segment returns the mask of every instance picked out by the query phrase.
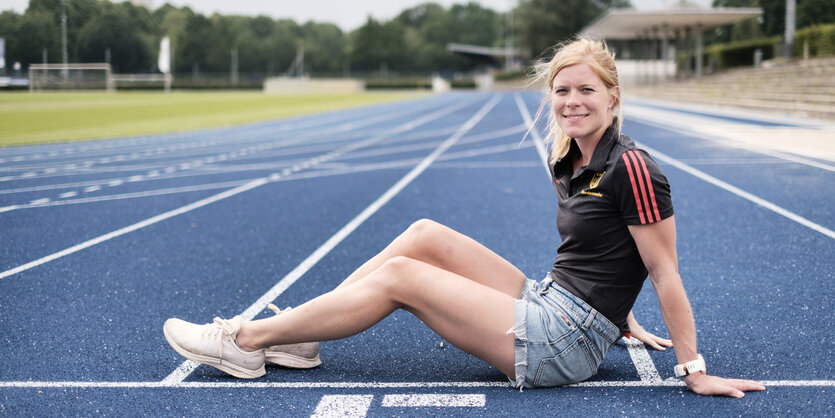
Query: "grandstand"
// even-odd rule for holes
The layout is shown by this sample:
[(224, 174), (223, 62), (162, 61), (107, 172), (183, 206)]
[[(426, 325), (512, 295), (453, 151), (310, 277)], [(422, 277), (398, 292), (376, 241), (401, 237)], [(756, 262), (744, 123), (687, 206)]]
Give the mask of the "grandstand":
[(697, 103), (720, 104), (737, 107), (771, 111), (775, 110), (800, 116), (828, 119), (835, 119), (835, 58), (822, 58), (797, 61), (784, 61), (778, 60), (767, 62), (760, 68), (738, 68), (707, 75), (701, 79), (691, 79), (631, 87), (628, 93), (635, 96)]

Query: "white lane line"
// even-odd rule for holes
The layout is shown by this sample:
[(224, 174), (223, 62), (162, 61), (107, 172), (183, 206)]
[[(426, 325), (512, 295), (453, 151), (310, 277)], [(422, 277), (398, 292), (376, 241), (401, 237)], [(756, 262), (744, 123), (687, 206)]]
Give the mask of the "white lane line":
[(365, 417), (373, 399), (373, 395), (324, 395), (320, 401), (311, 417), (312, 418), (349, 417)]
[[(247, 388), (313, 389), (397, 389), (410, 388), (414, 389), (449, 388), (513, 388), (507, 381), (436, 382), (267, 382), (245, 381), (205, 382), (194, 382), (126, 381), (122, 382), (92, 381), (0, 381), (0, 388), (35, 388), (39, 389), (54, 388), (62, 389), (69, 388), (176, 388), (199, 389), (224, 388), (232, 389)], [(569, 385), (567, 387), (685, 387), (684, 382), (678, 379), (670, 379), (661, 381), (590, 381)], [(757, 380), (766, 387), (793, 387), (804, 388), (835, 387), (835, 380)]]
[[(662, 380), (645, 346), (637, 340), (634, 340), (637, 344), (627, 341), (628, 351), (639, 375), (644, 382), (654, 382)], [(541, 160), (550, 181), (551, 181), (551, 170), (548, 161), (548, 155), (542, 139), (533, 123), (531, 116), (519, 92), (514, 95), (517, 106), (527, 126), (535, 144)]]
[(623, 339), (632, 360), (642, 381), (647, 382), (659, 382), (663, 380), (649, 355), (647, 350), (644, 344), (636, 339)]
[[(6, 211), (14, 209), (24, 209), (49, 206), (59, 206), (148, 197), (170, 194), (185, 193), (197, 191), (231, 188), (255, 179), (246, 179), (179, 187), (166, 188), (127, 193), (49, 202), (37, 206), (25, 205), (19, 205)], [(363, 173), (372, 171), (404, 168), (413, 166), (421, 160), (416, 158), (414, 159), (400, 160), (384, 163), (350, 166), (334, 165), (334, 167), (318, 167), (324, 171), (314, 171), (292, 175), (292, 170), (288, 169), (270, 176), (269, 179), (274, 182), (294, 181), (315, 178)], [(448, 168), (474, 169), (495, 168), (524, 168), (539, 167), (539, 163), (516, 161), (448, 162), (455, 153), (448, 153), (441, 156), (430, 168), (435, 169)], [(77, 192), (68, 192), (60, 195), (61, 198), (77, 196)], [(1, 207), (0, 212), (4, 211)]]
[(483, 394), (389, 394), (384, 396), (382, 403), (382, 407), (484, 407), (486, 403), (486, 396)]
[[(256, 178), (247, 179), (187, 186), (158, 189), (144, 191), (102, 196), (81, 198), (58, 201), (50, 201), (39, 204), (17, 205), (14, 209), (18, 210), (31, 208), (59, 206), (92, 203), (117, 200), (130, 199), (191, 192), (198, 191), (222, 189), (235, 187), (258, 179)], [(68, 192), (58, 196), (63, 198), (65, 196), (72, 197), (78, 194), (75, 192)], [(5, 208), (0, 208), (0, 212), (4, 211)], [(270, 178), (271, 181), (276, 179)]]
[(2, 279), (41, 265), (51, 261), (74, 253), (111, 239), (145, 227), (170, 218), (227, 198), (260, 186), (268, 182), (268, 179), (258, 179), (243, 185), (182, 207), (147, 219), (143, 221), (139, 222), (81, 243), (74, 246), (0, 273), (0, 279)]
[[(502, 96), (496, 95), (465, 123), (456, 132), (402, 178), (332, 236), (241, 314), (245, 321), (253, 318), (295, 282), (351, 233), (375, 213), (418, 176), (442, 154), (484, 117), (499, 101)], [(181, 382), (198, 367), (197, 363), (187, 360), (162, 381), (167, 383)]]
[[(717, 128), (709, 117), (688, 115), (684, 116), (674, 110), (669, 112), (639, 105), (631, 104), (626, 112), (628, 117), (644, 124), (690, 136), (694, 136), (707, 141), (746, 150), (752, 152), (814, 167), (829, 171), (835, 171), (835, 166), (823, 163), (799, 156), (757, 147), (733, 138), (729, 134), (724, 134)], [(649, 119), (646, 114), (663, 115), (663, 118)], [(752, 126), (749, 124), (742, 124), (734, 123), (733, 126)], [(658, 120), (664, 120), (672, 124), (659, 123)], [(680, 128), (683, 125), (687, 125), (687, 129)]]
[(534, 127), (532, 118), (522, 98), (520, 93), (515, 93), (514, 98), (518, 109), (524, 121), (525, 126), (529, 129), (529, 133), (533, 138), (534, 143), (550, 182), (551, 180), (551, 174), (548, 162), (548, 154), (545, 147), (544, 142), (537, 129)]
[(637, 144), (642, 148), (649, 152), (653, 157), (714, 185), (776, 213), (798, 223), (823, 234), (831, 238), (835, 239), (835, 232), (770, 202), (723, 181), (669, 156), (643, 144)]
[[(187, 212), (260, 186), (269, 182), (271, 178), (261, 178), (202, 200), (162, 214), (95, 238), (39, 259), (0, 273), (0, 279), (7, 277), (71, 254), (108, 240)], [(471, 101), (463, 101), (425, 116), (396, 127), (388, 133), (354, 145), (349, 145), (343, 149), (347, 152), (377, 141), (382, 140), (390, 136), (413, 128), (443, 116), (471, 103)], [(0, 213), (18, 209), (18, 204), (0, 208)], [(42, 204), (47, 203), (50, 199), (41, 199), (32, 203)], [(338, 155), (340, 151), (335, 151), (332, 155)]]
[[(397, 106), (396, 111), (388, 111), (366, 117), (343, 115), (337, 118), (332, 117), (322, 122), (312, 120), (301, 123), (288, 124), (282, 123), (280, 127), (273, 124), (247, 128), (243, 135), (236, 138), (248, 140), (265, 134), (272, 135), (302, 130), (302, 125), (310, 125), (315, 131), (315, 136), (329, 137), (330, 133), (353, 130), (359, 127), (408, 115), (420, 114), (430, 109), (441, 107), (435, 103), (419, 103), (411, 106)], [(178, 146), (158, 147), (153, 151), (144, 148), (154, 145), (154, 141), (134, 141), (105, 146), (104, 149), (130, 147), (140, 147), (141, 149), (129, 155), (133, 156), (161, 154), (166, 150), (187, 149), (198, 149), (204, 146), (212, 146), (218, 144), (226, 145), (224, 141), (220, 140), (204, 141), (192, 141)], [(183, 134), (164, 134), (152, 136), (158, 141), (180, 139), (191, 140), (190, 136), (205, 135), (208, 131), (220, 135), (228, 130), (222, 128)], [(24, 170), (28, 168), (41, 169), (45, 164), (12, 167), (17, 170)], [(123, 161), (126, 157), (122, 155), (118, 157), (106, 157), (108, 163), (114, 158), (118, 161)], [(25, 161), (27, 157), (17, 157), (16, 161)], [(302, 131), (303, 139), (310, 137), (310, 135)], [(58, 152), (52, 152), (49, 156), (57, 156)], [(328, 126), (324, 128), (321, 126), (339, 124), (334, 127)], [(65, 151), (64, 154), (71, 154), (76, 152)], [(126, 154), (129, 150), (123, 150), (121, 154)], [(6, 179), (0, 178), (0, 182), (14, 177), (10, 177)], [(445, 100), (441, 104), (450, 102)], [(102, 147), (93, 147), (98, 150)]]
[(73, 197), (77, 195), (79, 193), (75, 191), (69, 191), (71, 192), (66, 192), (59, 195), (60, 196), (58, 197), (63, 199)]

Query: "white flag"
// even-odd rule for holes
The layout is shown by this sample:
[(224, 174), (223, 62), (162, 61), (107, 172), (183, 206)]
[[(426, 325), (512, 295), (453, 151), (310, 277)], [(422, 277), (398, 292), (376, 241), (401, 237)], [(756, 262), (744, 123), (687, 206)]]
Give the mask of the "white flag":
[(158, 67), (161, 73), (168, 74), (170, 71), (170, 38), (167, 36), (161, 40), (160, 45), (160, 49), (158, 63)]

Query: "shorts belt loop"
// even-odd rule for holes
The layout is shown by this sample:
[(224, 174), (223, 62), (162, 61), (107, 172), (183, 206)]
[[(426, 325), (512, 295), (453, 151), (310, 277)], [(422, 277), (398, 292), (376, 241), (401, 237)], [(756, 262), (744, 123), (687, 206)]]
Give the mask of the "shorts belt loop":
[(597, 311), (592, 309), (587, 317), (581, 327), (584, 331), (588, 329), (590, 327), (594, 320), (597, 314)]
[(549, 292), (550, 286), (554, 281), (551, 272), (548, 272), (545, 279), (543, 279), (540, 283), (543, 289), (539, 292), (542, 296), (543, 295)]

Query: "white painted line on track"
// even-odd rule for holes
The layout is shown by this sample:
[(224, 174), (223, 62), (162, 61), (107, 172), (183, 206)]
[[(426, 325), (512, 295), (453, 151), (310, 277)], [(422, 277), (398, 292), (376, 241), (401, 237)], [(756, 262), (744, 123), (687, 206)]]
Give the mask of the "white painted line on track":
[[(271, 178), (261, 178), (202, 200), (159, 215), (81, 243), (74, 246), (0, 273), (0, 279), (11, 276), (54, 260), (74, 253), (111, 239), (193, 210), (215, 202), (258, 187), (269, 182)], [(374, 138), (344, 147), (345, 152), (359, 148), (384, 139), (390, 136), (413, 128), (443, 116), (471, 103), (473, 101), (463, 101), (397, 127), (385, 134)], [(18, 204), (0, 208), (0, 213), (18, 209)], [(50, 199), (42, 199), (35, 201), (39, 204), (47, 203)], [(328, 155), (339, 155), (339, 150)]]
[[(34, 205), (29, 204), (0, 207), (0, 213), (14, 210), (93, 203), (127, 199), (150, 197), (170, 194), (187, 193), (199, 191), (222, 189), (235, 187), (257, 179), (252, 177), (250, 179), (211, 183), (187, 186), (147, 190), (144, 191), (75, 199), (68, 199), (79, 195), (76, 191), (60, 194), (59, 198), (68, 200), (50, 201)], [(294, 181), (314, 178), (362, 173), (371, 171), (404, 168), (412, 166), (420, 161), (418, 159), (410, 159), (383, 163), (352, 166), (336, 163), (321, 168), (327, 171), (317, 171), (292, 175), (292, 171), (288, 168), (279, 173), (272, 174), (268, 179), (272, 182)], [(532, 163), (516, 162), (499, 162), (441, 163), (450, 159), (448, 154), (441, 157), (431, 168), (519, 168), (530, 167)]]
[(542, 138), (539, 134), (538, 130), (534, 127), (532, 118), (522, 98), (520, 93), (515, 93), (514, 98), (518, 109), (524, 121), (525, 125), (529, 130), (530, 135), (533, 137), (533, 141), (541, 160), (549, 180), (549, 183), (551, 180), (551, 174), (548, 162), (548, 155)]
[[(236, 380), (221, 382), (201, 382), (121, 381), (117, 382), (97, 381), (0, 381), (0, 389), (9, 388), (35, 388), (39, 389), (50, 388), (100, 388), (104, 389), (113, 388), (172, 388), (197, 389), (226, 388), (230, 389), (249, 388), (308, 389), (395, 389), (470, 388), (505, 388), (516, 390), (506, 381), (437, 382), (265, 382)], [(659, 381), (588, 381), (570, 385), (566, 387), (609, 387), (613, 388), (632, 387), (686, 387), (685, 383), (677, 378)], [(757, 380), (766, 387), (835, 387), (835, 380)]]
[(373, 399), (373, 395), (324, 395), (318, 404), (311, 418), (322, 418), (343, 417), (348, 418), (365, 417)]
[(81, 243), (66, 249), (0, 273), (0, 279), (11, 276), (54, 260), (74, 253), (111, 239), (173, 217), (244, 192), (260, 186), (268, 182), (268, 179), (259, 179), (235, 188), (201, 200), (171, 211), (149, 218), (145, 220), (128, 226)]
[(465, 159), (484, 155), (515, 151), (532, 147), (534, 145), (522, 144), (503, 144), (505, 145), (500, 145), (478, 148), (446, 154), (442, 160)]
[[(716, 121), (708, 116), (683, 115), (675, 110), (663, 111), (655, 108), (632, 104), (625, 112), (630, 119), (634, 119), (640, 123), (698, 138), (711, 142), (746, 150), (752, 152), (829, 171), (835, 171), (835, 166), (799, 156), (755, 146), (743, 142), (722, 131), (722, 127), (714, 126)], [(646, 114), (662, 115), (661, 118), (650, 119)], [(735, 122), (734, 126), (753, 126), (753, 125)], [(668, 122), (659, 124), (659, 119)], [(682, 128), (681, 125), (686, 125), (687, 129)]]
[(658, 382), (663, 380), (649, 355), (647, 350), (644, 344), (636, 339), (630, 339), (628, 340), (624, 339), (629, 354), (633, 362), (642, 381), (649, 382)]
[(809, 220), (768, 201), (723, 181), (667, 155), (643, 144), (638, 145), (647, 151), (655, 158), (673, 166), (694, 176), (752, 202), (767, 209), (829, 237), (835, 239), (835, 232), (823, 226)]
[[(172, 194), (185, 193), (208, 190), (213, 190), (230, 188), (242, 185), (258, 179), (249, 179), (196, 185), (158, 189), (110, 195), (63, 200), (59, 201), (50, 201), (38, 204), (19, 205), (14, 209), (24, 209), (82, 204), (119, 200), (149, 197)], [(65, 194), (74, 193), (73, 191)], [(4, 209), (0, 208), (1, 213)], [(271, 181), (276, 179), (270, 178)]]
[[(636, 344), (629, 342), (627, 343), (628, 351), (637, 371), (643, 382), (655, 382), (661, 380), (659, 373), (647, 351), (646, 347), (635, 339)], [(517, 106), (526, 124), (529, 128), (529, 132), (532, 136), (541, 160), (548, 176), (549, 182), (551, 181), (551, 170), (548, 161), (548, 155), (542, 139), (533, 123), (531, 116), (520, 94), (516, 93), (514, 96)]]
[(384, 396), (382, 403), (382, 407), (484, 407), (486, 403), (486, 396), (483, 394), (389, 394)]
[[(345, 238), (417, 177), (445, 151), (487, 114), (499, 101), (501, 96), (496, 95), (465, 123), (447, 140), (370, 205), (338, 231), (263, 295), (240, 315), (245, 320), (251, 320), (270, 303), (294, 283)], [(166, 377), (162, 382), (181, 382), (200, 365), (187, 359), (175, 370)], [(443, 110), (402, 126), (403, 131), (438, 118), (445, 114)], [(457, 108), (454, 106), (446, 109), (452, 109)]]

